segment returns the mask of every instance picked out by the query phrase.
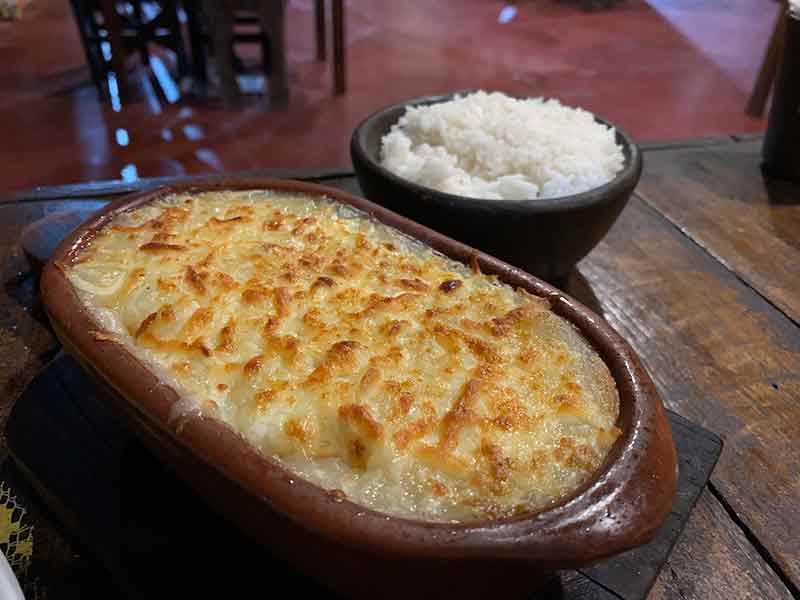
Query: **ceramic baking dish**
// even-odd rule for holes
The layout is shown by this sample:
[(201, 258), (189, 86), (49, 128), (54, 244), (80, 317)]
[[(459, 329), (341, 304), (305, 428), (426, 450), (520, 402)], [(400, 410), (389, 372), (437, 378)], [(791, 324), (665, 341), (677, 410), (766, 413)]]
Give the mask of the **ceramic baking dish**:
[[(513, 267), (364, 200), (330, 188), (299, 182), (262, 179), (222, 179), (200, 185), (173, 186), (122, 198), (98, 212), (61, 243), (42, 274), (41, 293), (53, 327), (64, 346), (109, 393), (109, 399), (145, 444), (221, 513), (294, 566), (344, 595), (362, 597), (482, 597), (492, 593), (510, 596), (528, 593), (553, 570), (584, 566), (649, 541), (670, 512), (677, 481), (676, 452), (664, 410), (653, 383), (628, 344), (599, 317), (566, 294)], [(91, 334), (102, 329), (86, 309), (60, 267), (75, 259), (94, 233), (118, 213), (173, 193), (215, 189), (268, 189), (319, 194), (350, 205), (466, 264), (476, 260), (483, 273), (495, 274), (506, 283), (550, 300), (553, 311), (574, 324), (605, 361), (619, 389), (621, 434), (603, 466), (586, 484), (554, 507), (505, 519), (454, 524), (424, 522), (386, 516), (342, 499), (298, 477), (250, 447), (241, 437), (216, 419), (194, 416), (170, 421), (170, 408), (180, 397), (120, 344)]]

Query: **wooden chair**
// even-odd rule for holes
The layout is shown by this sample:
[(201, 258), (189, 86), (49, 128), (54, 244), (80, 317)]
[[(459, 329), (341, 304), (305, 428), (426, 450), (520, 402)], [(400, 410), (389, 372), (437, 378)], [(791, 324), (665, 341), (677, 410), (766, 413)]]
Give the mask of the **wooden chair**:
[(138, 52), (144, 65), (149, 66), (149, 44), (157, 43), (173, 51), (176, 56), (179, 79), (188, 76), (189, 62), (184, 45), (178, 14), (177, 0), (129, 0), (123, 4), (118, 4), (113, 0), (71, 0), (71, 4), (92, 78), (101, 95), (110, 95), (106, 85), (109, 73), (113, 72), (120, 97), (124, 98), (127, 93), (127, 80), (126, 57), (132, 52)]
[[(234, 44), (242, 42), (257, 42), (261, 44), (263, 65), (270, 99), (272, 103), (283, 103), (287, 100), (289, 92), (285, 47), (285, 0), (201, 0), (184, 0), (184, 6), (187, 12), (195, 78), (204, 89), (206, 78), (206, 48), (212, 51), (220, 80), (222, 96), (229, 103), (238, 96), (239, 90), (236, 82)], [(332, 25), (333, 67), (334, 92), (338, 94), (345, 93), (346, 87), (344, 28), (344, 10), (342, 0), (332, 0), (331, 21)], [(326, 13), (324, 0), (315, 0), (314, 13), (317, 60), (326, 61)], [(261, 34), (243, 34), (237, 32), (237, 24), (260, 24)], [(201, 6), (203, 14), (198, 14)]]

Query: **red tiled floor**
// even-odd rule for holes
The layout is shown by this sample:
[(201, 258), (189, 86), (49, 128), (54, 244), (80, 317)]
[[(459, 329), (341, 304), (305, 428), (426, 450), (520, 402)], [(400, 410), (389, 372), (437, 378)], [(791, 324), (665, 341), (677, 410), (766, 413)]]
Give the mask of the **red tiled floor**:
[(384, 105), (423, 94), (473, 88), (497, 89), (516, 94), (553, 96), (603, 115), (641, 140), (667, 139), (759, 131), (765, 122), (744, 116), (743, 108), (777, 10), (777, 3), (760, 0), (711, 0), (701, 3), (685, 0), (626, 0), (609, 9), (585, 13), (577, 0), (527, 0), (517, 3), (514, 17), (503, 25), (497, 20), (506, 3), (493, 0), (431, 0), (412, 2), (385, 0), (347, 3), (348, 93), (333, 97), (328, 67), (313, 61), (312, 0), (291, 0), (288, 11), (289, 57), (292, 96), (288, 109), (267, 111), (257, 97), (246, 98), (237, 109), (225, 109), (210, 101), (184, 99), (169, 104), (151, 73), (140, 67), (133, 76), (134, 97), (118, 111), (99, 101), (88, 75), (68, 4), (58, 0), (37, 0), (22, 22), (0, 24), (0, 157), (0, 190), (100, 179), (274, 167), (347, 166), (350, 131), (363, 117)]

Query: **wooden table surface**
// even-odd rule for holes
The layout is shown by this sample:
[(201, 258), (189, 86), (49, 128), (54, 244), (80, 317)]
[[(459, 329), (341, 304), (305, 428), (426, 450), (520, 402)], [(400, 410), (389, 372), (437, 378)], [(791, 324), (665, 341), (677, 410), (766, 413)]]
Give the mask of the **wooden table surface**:
[[(568, 291), (593, 308), (631, 342), (665, 396), (669, 408), (721, 435), (726, 446), (711, 480), (651, 594), (652, 599), (800, 598), (800, 186), (765, 183), (760, 171), (760, 138), (734, 136), (645, 146), (645, 169), (636, 193), (610, 233), (580, 265), (569, 281)], [(0, 204), (0, 402), (0, 430), (4, 430), (8, 412), (28, 382), (52, 356), (57, 344), (43, 321), (30, 266), (19, 245), (22, 227), (60, 208), (59, 200), (80, 198), (91, 207), (132, 188), (155, 185), (147, 180), (135, 184), (105, 183), (34, 190), (7, 197)], [(41, 555), (48, 562), (42, 572), (75, 581), (76, 572), (91, 572), (91, 565), (61, 535), (48, 516), (31, 507), (27, 516), (34, 525), (34, 560)], [(340, 181), (351, 174), (330, 172), (325, 176)], [(0, 433), (0, 452), (5, 452), (5, 437)]]

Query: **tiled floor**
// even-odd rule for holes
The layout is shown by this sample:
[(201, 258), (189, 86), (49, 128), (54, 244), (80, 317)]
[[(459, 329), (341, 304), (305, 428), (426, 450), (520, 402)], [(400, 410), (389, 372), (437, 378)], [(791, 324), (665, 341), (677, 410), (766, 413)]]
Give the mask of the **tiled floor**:
[(24, 20), (0, 25), (0, 191), (52, 184), (104, 179), (274, 167), (348, 166), (348, 140), (353, 127), (369, 113), (389, 103), (429, 93), (474, 88), (497, 89), (516, 94), (553, 96), (599, 113), (642, 140), (665, 139), (760, 131), (765, 122), (744, 116), (744, 105), (777, 10), (777, 3), (766, 0), (621, 0), (613, 8), (585, 12), (577, 0), (522, 0), (514, 5), (496, 0), (376, 0), (347, 3), (348, 93), (333, 97), (328, 66), (314, 62), (312, 0), (290, 0), (288, 18), (292, 100), (285, 110), (266, 110), (259, 98), (251, 97), (233, 111), (211, 102), (165, 96), (152, 72), (139, 67), (133, 75), (134, 97), (118, 110), (99, 100), (90, 83), (68, 3), (63, 0), (35, 0)]

